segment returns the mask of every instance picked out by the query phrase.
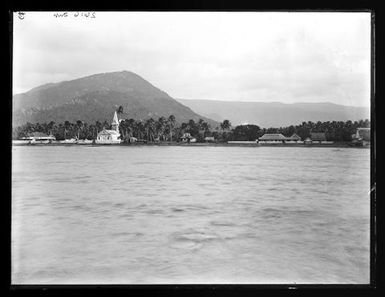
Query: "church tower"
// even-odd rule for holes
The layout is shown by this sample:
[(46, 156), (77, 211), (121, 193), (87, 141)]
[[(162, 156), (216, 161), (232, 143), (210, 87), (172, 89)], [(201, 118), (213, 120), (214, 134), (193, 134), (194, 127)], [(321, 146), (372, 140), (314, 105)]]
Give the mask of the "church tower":
[(111, 122), (112, 127), (112, 130), (114, 130), (119, 133), (119, 121), (118, 119), (117, 112), (115, 111), (112, 123)]

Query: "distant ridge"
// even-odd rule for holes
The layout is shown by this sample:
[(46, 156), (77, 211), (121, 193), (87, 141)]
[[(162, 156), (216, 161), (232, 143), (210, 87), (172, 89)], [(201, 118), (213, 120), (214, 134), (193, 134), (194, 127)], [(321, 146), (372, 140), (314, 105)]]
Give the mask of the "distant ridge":
[(230, 120), (233, 126), (244, 123), (255, 124), (261, 127), (280, 127), (300, 124), (304, 121), (341, 121), (366, 119), (370, 119), (370, 113), (369, 108), (361, 107), (356, 107), (340, 105), (328, 102), (314, 103), (295, 103), (289, 104), (278, 102), (247, 102), (227, 101), (213, 100), (191, 99), (176, 99), (181, 103), (189, 107), (196, 112), (212, 119), (220, 122), (226, 119)]
[(29, 122), (33, 123), (40, 122), (40, 123), (53, 121), (57, 123), (67, 121), (73, 122), (79, 120), (90, 123), (97, 121), (110, 121), (114, 110), (119, 106), (123, 106), (125, 112), (124, 117), (139, 120), (145, 120), (151, 117), (155, 119), (162, 116), (167, 117), (173, 114), (178, 122), (186, 122), (191, 119), (198, 121), (200, 117), (215, 127), (218, 123), (194, 112), (189, 108), (172, 98), (165, 92), (156, 87), (135, 73), (128, 71), (119, 71), (121, 72), (100, 73), (68, 81), (44, 84), (24, 93), (13, 96), (13, 126), (18, 126)]

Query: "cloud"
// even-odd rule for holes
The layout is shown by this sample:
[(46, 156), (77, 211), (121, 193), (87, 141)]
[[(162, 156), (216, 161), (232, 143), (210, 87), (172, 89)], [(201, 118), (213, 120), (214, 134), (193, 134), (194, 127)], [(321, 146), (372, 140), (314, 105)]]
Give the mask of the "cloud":
[(15, 18), (14, 31), (14, 93), (27, 90), (40, 84), (72, 79), (101, 72), (128, 70), (135, 72), (174, 97), (229, 100), (294, 102), (299, 101), (331, 101), (337, 103), (368, 106), (370, 90), (370, 14), (366, 13), (218, 13), (203, 12), (177, 13), (108, 13), (96, 12), (96, 19), (54, 18), (52, 13), (29, 13), (22, 21)]

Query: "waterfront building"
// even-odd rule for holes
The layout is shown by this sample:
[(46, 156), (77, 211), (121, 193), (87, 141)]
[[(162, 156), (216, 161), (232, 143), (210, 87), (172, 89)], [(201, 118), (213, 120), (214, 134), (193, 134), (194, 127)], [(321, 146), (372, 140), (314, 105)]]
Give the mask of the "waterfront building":
[(370, 142), (370, 128), (357, 128), (355, 136), (355, 138)]
[(184, 133), (182, 137), (181, 136), (181, 141), (184, 142), (196, 142), (196, 140), (193, 136), (192, 137), (190, 133)]
[(356, 133), (352, 135), (352, 139), (353, 143), (359, 143), (363, 145), (369, 145), (370, 143), (371, 138), (370, 133), (370, 128), (366, 128), (362, 127), (361, 128), (357, 128)]
[(289, 140), (288, 138), (281, 134), (265, 134), (257, 140), (260, 142), (269, 143), (285, 143), (285, 141)]
[(33, 133), (29, 133), (27, 137), (23, 137), (22, 140), (25, 140), (30, 142), (31, 143), (51, 143), (51, 142), (56, 140), (56, 137), (52, 135), (48, 135), (42, 132), (31, 132)]
[(310, 132), (310, 136), (312, 143), (321, 143), (326, 142), (326, 136), (324, 132)]
[(116, 110), (111, 124), (112, 128), (113, 129), (109, 130), (104, 128), (102, 131), (98, 133), (97, 138), (95, 142), (97, 144), (120, 144), (121, 142), (119, 130), (119, 122)]
[(295, 141), (296, 142), (301, 141), (301, 137), (295, 133), (293, 135), (289, 137), (290, 142), (291, 141)]
[(215, 142), (215, 138), (212, 136), (207, 136), (203, 139), (207, 142)]

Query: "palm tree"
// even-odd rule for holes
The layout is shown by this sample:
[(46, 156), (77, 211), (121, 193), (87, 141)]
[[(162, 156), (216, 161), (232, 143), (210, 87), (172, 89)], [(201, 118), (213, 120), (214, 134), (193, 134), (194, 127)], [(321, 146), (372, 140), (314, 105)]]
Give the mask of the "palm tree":
[(48, 133), (46, 134), (53, 134), (53, 131), (55, 127), (55, 123), (54, 121), (50, 121), (47, 126), (47, 131)]
[(82, 121), (81, 120), (77, 120), (76, 122), (77, 130), (77, 134), (78, 132), (77, 138), (80, 139), (80, 132), (82, 129), (84, 125)]
[(119, 123), (119, 132), (121, 136), (121, 138), (124, 142), (127, 141), (127, 124), (126, 120), (120, 120)]
[(220, 126), (222, 130), (226, 130), (230, 129), (231, 125), (231, 122), (229, 120), (225, 119), (220, 125)]
[(71, 124), (67, 119), (64, 123), (64, 139), (66, 139), (67, 133), (71, 127)]
[(107, 128), (107, 130), (110, 126), (110, 125), (107, 121), (106, 119), (103, 123), (103, 128)]
[(134, 132), (135, 132), (136, 126), (136, 122), (135, 120), (131, 118), (132, 119), (127, 120), (127, 126), (129, 133), (129, 137), (132, 137)]
[(116, 110), (118, 115), (121, 114), (123, 114), (123, 106), (119, 106), (117, 110)]
[(196, 124), (194, 120), (192, 119), (190, 119), (188, 123), (189, 129), (190, 130), (195, 130), (196, 126)]
[(173, 130), (175, 123), (175, 117), (174, 115), (170, 115), (168, 119), (169, 126), (170, 136), (170, 141), (172, 141), (172, 136)]
[(198, 129), (201, 130), (203, 130), (203, 126), (204, 120), (200, 118), (197, 124), (198, 125)]
[(184, 133), (184, 131), (188, 128), (188, 124), (183, 122), (183, 124), (182, 122), (180, 129), (181, 127), (181, 132)]
[(164, 140), (164, 133), (166, 122), (167, 121), (165, 117), (161, 116), (163, 117), (159, 117), (158, 121), (155, 123), (156, 127), (157, 138)]
[(96, 139), (99, 132), (100, 131), (102, 130), (102, 123), (98, 121), (95, 122), (96, 132), (95, 139)]
[(210, 125), (206, 122), (203, 122), (202, 124), (202, 128), (204, 131), (204, 136), (208, 136), (206, 134), (208, 133), (210, 129)]
[(151, 118), (146, 121), (144, 126), (145, 126), (147, 136), (147, 140), (149, 141), (153, 141), (154, 140), (155, 124), (155, 120), (152, 118)]
[(145, 127), (142, 120), (138, 120), (140, 121), (136, 122), (135, 126), (137, 134), (137, 138), (139, 139), (143, 139), (143, 136), (145, 131)]

